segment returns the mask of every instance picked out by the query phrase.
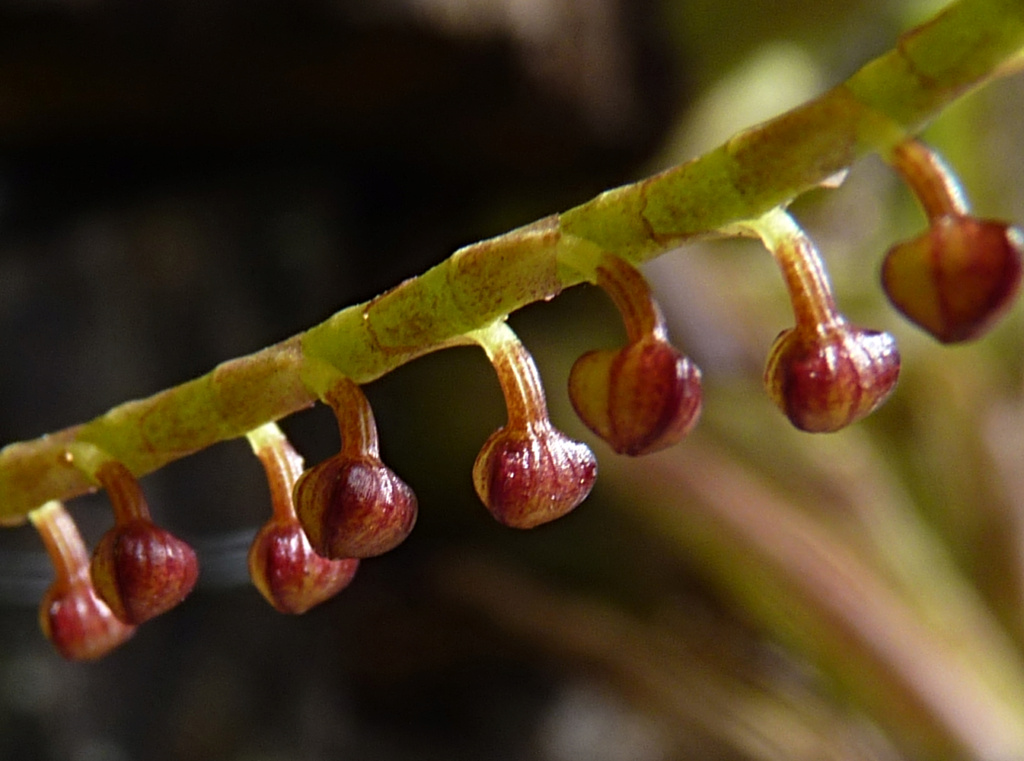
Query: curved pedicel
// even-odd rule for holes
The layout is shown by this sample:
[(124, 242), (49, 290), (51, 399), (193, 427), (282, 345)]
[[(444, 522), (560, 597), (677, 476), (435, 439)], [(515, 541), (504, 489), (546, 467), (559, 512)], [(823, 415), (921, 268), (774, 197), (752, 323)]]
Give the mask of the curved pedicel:
[(28, 515), (41, 537), (55, 570), (55, 579), (42, 598), (39, 609), (39, 620), (42, 631), (64, 658), (71, 660), (92, 660), (103, 656), (135, 634), (135, 627), (120, 620), (96, 592), (90, 576), (88, 554), (74, 521), (60, 502), (50, 501)]
[(899, 145), (889, 157), (892, 165), (900, 174), (919, 201), (928, 219), (929, 228), (916, 237), (892, 246), (885, 256), (881, 273), (883, 287), (893, 305), (911, 321), (943, 343), (955, 343), (975, 339), (987, 332), (1014, 304), (1020, 289), (1024, 256), (1024, 236), (1019, 229), (1003, 221), (977, 218), (970, 214), (966, 197), (958, 181), (946, 164), (929, 148), (916, 139)]
[(267, 476), (273, 511), (273, 515), (259, 531), (251, 544), (247, 557), (251, 581), (262, 596), (281, 613), (300, 614), (334, 596), (351, 582), (359, 566), (359, 560), (354, 558), (332, 560), (315, 552), (299, 522), (294, 507), (292, 493), (294, 485), (302, 471), (303, 461), (275, 423), (269, 423), (251, 432), (247, 437)]
[(382, 554), (394, 548), (408, 536), (416, 521), (418, 506), (414, 492), (380, 460), (376, 426), (369, 403), (358, 385), (346, 378), (337, 378), (323, 397), (336, 414), (341, 438), (341, 452), (302, 473), (293, 490), (295, 509), (312, 546), (318, 553), (332, 559), (365, 558)]
[(764, 373), (764, 383), (771, 398), (797, 428), (810, 432), (834, 432), (868, 415), (885, 401), (894, 389), (899, 375), (900, 357), (893, 337), (887, 333), (851, 326), (838, 311), (824, 265), (813, 242), (784, 210), (779, 209), (741, 227), (758, 235), (773, 254), (782, 271), (794, 311), (795, 326), (779, 334), (770, 350)]
[(504, 396), (508, 412), (508, 422), (487, 439), (474, 463), (473, 480), (477, 494), (496, 520), (507, 526), (518, 528), (532, 528), (565, 515), (582, 502), (589, 493), (596, 478), (597, 464), (593, 454), (585, 444), (570, 439), (551, 425), (538, 372), (532, 358), (510, 328), (503, 321), (470, 335), (483, 347), (494, 367)]

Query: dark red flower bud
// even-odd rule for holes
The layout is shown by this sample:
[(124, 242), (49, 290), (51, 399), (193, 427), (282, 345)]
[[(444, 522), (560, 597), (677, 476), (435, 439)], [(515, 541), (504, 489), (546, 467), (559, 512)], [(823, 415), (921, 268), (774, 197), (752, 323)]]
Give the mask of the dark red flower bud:
[(155, 525), (150, 519), (149, 508), (133, 475), (121, 463), (107, 462), (98, 469), (96, 477), (107, 491), (114, 509), (116, 524), (101, 539), (94, 551), (91, 564), (91, 573), (96, 590), (117, 617), (126, 623), (138, 625), (176, 606), (191, 592), (198, 578), (198, 563), (194, 552), (188, 544)]
[(894, 338), (887, 333), (864, 330), (839, 322), (817, 332), (796, 328), (783, 331), (776, 339), (770, 352), (764, 375), (765, 385), (772, 399), (798, 429), (812, 432), (833, 432), (868, 415), (885, 401), (894, 389), (899, 373), (900, 359)]
[(408, 536), (415, 524), (418, 508), (416, 497), (410, 488), (380, 460), (376, 426), (369, 403), (359, 386), (348, 378), (334, 378), (323, 398), (336, 414), (342, 443), (341, 453), (302, 473), (293, 490), (295, 510), (313, 548), (320, 554), (332, 559), (365, 558), (382, 554), (394, 548)]
[(102, 537), (93, 554), (92, 575), (97, 591), (119, 618), (127, 623), (140, 624), (175, 607), (191, 592), (198, 578), (198, 564), (193, 550), (184, 542), (146, 519), (137, 519), (112, 528)]
[(1002, 222), (959, 215), (945, 215), (932, 220), (930, 228), (918, 237), (893, 246), (886, 255), (882, 269), (882, 284), (891, 302), (909, 319), (943, 343), (966, 341), (979, 337), (1004, 315), (1013, 304), (1020, 288), (1024, 250), (1024, 237), (1018, 229)]
[(588, 446), (569, 438), (552, 426), (548, 417), (545, 398), (536, 364), (513, 332), (503, 321), (472, 334), (486, 351), (495, 369), (508, 409), (508, 423), (490, 436), (483, 446), (474, 463), (473, 480), (478, 495), (495, 518), (505, 525), (517, 528), (531, 528), (558, 518), (572, 510), (587, 497), (596, 478), (597, 462)]
[(278, 611), (289, 614), (301, 614), (330, 598), (349, 585), (358, 569), (359, 559), (332, 560), (315, 553), (298, 520), (284, 521), (273, 519), (261, 528), (250, 547), (248, 561), (251, 579), (264, 598)]
[(668, 342), (662, 314), (642, 273), (628, 262), (614, 255), (580, 251), (571, 260), (609, 295), (622, 316), (629, 342), (621, 350), (597, 350), (586, 353), (577, 360), (570, 373), (569, 394), (576, 412), (587, 426), (621, 454), (642, 455), (665, 448), (680, 441), (695, 425), (701, 410), (701, 375), (697, 366)]
[(302, 473), (295, 486), (294, 499), (298, 517), (314, 549), (328, 558), (365, 558), (383, 554), (400, 544), (411, 532), (417, 518), (417, 500), (412, 490), (376, 457), (369, 455), (353, 455), (345, 451)]
[(597, 462), (589, 448), (569, 438), (549, 425), (540, 424), (523, 428), (503, 427), (489, 437), (476, 459), (473, 470), (474, 486), (482, 502), (500, 523), (513, 528), (532, 528), (560, 517), (571, 511), (587, 497), (596, 479)]
[(315, 552), (297, 518), (293, 501), (293, 487), (302, 470), (303, 461), (275, 423), (268, 423), (249, 433), (248, 438), (267, 475), (274, 515), (255, 536), (248, 554), (248, 565), (252, 582), (265, 599), (278, 611), (289, 614), (301, 614), (332, 597), (348, 585), (358, 569), (359, 561), (353, 558), (331, 560)]
[(797, 325), (778, 334), (769, 353), (764, 374), (764, 383), (771, 398), (797, 428), (810, 432), (834, 432), (868, 415), (883, 403), (894, 389), (899, 374), (900, 357), (893, 337), (887, 333), (852, 327), (837, 310), (825, 267), (813, 242), (786, 211), (778, 208), (752, 223), (742, 225), (758, 234), (775, 257), (785, 279)]
[(39, 532), (55, 569), (56, 578), (43, 597), (39, 610), (40, 626), (45, 636), (50, 640), (62, 657), (71, 660), (92, 660), (103, 656), (135, 634), (135, 627), (124, 623), (115, 616), (109, 607), (96, 593), (90, 577), (88, 555), (74, 522), (59, 502), (49, 502), (28, 516)]
[(686, 357), (665, 341), (654, 336), (617, 350), (595, 350), (582, 355), (573, 365), (569, 379), (569, 395), (576, 412), (587, 426), (621, 454), (640, 455), (660, 450), (675, 444), (690, 432), (698, 420), (702, 399), (700, 370)]

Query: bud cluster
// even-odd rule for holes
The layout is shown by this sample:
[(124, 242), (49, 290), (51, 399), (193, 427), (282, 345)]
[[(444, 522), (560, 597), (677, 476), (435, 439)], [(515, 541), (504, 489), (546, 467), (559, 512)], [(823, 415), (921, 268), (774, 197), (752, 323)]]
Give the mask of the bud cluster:
[[(247, 560), (253, 585), (275, 609), (297, 615), (327, 600), (352, 582), (361, 560), (388, 552), (405, 540), (418, 519), (415, 493), (380, 459), (377, 429), (370, 405), (360, 386), (331, 366), (311, 358), (302, 381), (335, 412), (341, 441), (339, 453), (309, 469), (272, 421), (248, 433), (247, 437), (267, 476), (273, 512), (252, 541)], [(59, 502), (48, 502), (30, 515), (55, 566), (56, 578), (40, 605), (41, 628), (62, 655), (73, 660), (100, 657), (131, 636), (138, 625), (180, 603), (195, 586), (199, 569), (191, 547), (154, 524), (140, 486), (130, 469), (89, 443), (69, 445), (65, 459), (107, 492), (116, 521), (89, 557), (74, 522)], [(797, 428), (811, 432), (834, 432), (870, 414), (890, 396), (899, 377), (900, 357), (892, 335), (851, 325), (837, 308), (824, 265), (813, 242), (781, 206), (759, 218), (739, 223), (723, 232), (759, 236), (782, 270), (796, 324), (777, 335), (767, 358), (763, 380), (771, 398)], [(578, 237), (566, 235), (558, 240), (557, 261), (603, 289), (621, 313), (628, 339), (622, 348), (591, 350), (577, 359), (570, 372), (567, 392), (580, 419), (618, 453), (637, 456), (675, 445), (694, 428), (702, 408), (701, 371), (669, 342), (663, 316), (644, 277), (632, 264)], [(936, 154), (912, 139), (895, 148), (889, 158), (921, 202), (930, 224), (926, 233), (890, 248), (882, 267), (882, 283), (896, 308), (943, 343), (975, 339), (1005, 313), (1019, 290), (1024, 264), (1024, 234), (1004, 222), (973, 218), (958, 183)], [(484, 441), (471, 473), (476, 493), (497, 521), (512, 528), (534, 528), (569, 513), (590, 494), (598, 469), (592, 450), (552, 426), (544, 392), (534, 360), (503, 319), (434, 347), (470, 342), (480, 344), (494, 367), (507, 406), (507, 422)]]
[(936, 154), (919, 141), (910, 140), (895, 148), (889, 160), (917, 197), (928, 219), (929, 228), (917, 237), (897, 244), (888, 251), (882, 266), (882, 284), (892, 304), (909, 319), (943, 343), (967, 341), (981, 336), (1011, 307), (1020, 288), (1024, 250), (1024, 236), (1018, 229), (998, 220), (978, 219), (970, 214), (966, 198), (954, 175)]
[(47, 503), (29, 516), (41, 537), (56, 571), (56, 579), (42, 601), (40, 612), (41, 628), (63, 656), (70, 659), (90, 659), (103, 655), (132, 635), (136, 626), (178, 605), (192, 590), (199, 576), (196, 555), (188, 544), (154, 524), (139, 483), (124, 464), (111, 459), (94, 446), (75, 443), (66, 454), (66, 462), (85, 471), (108, 494), (116, 524), (103, 535), (89, 558), (74, 521), (59, 502)]

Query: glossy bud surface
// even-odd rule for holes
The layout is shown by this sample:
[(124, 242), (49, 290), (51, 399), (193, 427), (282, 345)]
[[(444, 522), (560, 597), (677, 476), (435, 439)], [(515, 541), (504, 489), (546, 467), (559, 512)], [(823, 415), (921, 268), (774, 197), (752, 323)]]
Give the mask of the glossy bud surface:
[(270, 520), (257, 534), (248, 552), (248, 562), (251, 579), (264, 598), (278, 611), (289, 614), (300, 614), (334, 596), (351, 582), (360, 564), (357, 559), (331, 560), (315, 553), (298, 521)]
[(92, 579), (98, 593), (120, 620), (132, 624), (139, 624), (169, 610), (178, 604), (191, 592), (198, 578), (198, 563), (194, 552), (189, 545), (146, 519), (138, 518), (117, 525), (104, 535), (94, 551), (91, 564)]
[(131, 637), (135, 631), (135, 627), (124, 623), (116, 617), (108, 606), (96, 594), (92, 586), (84, 581), (77, 581), (64, 586), (55, 585), (48, 590), (41, 603), (40, 610), (40, 625), (44, 634), (52, 643), (62, 657), (71, 660), (92, 660), (102, 657)]
[(369, 455), (351, 455), (343, 452), (304, 472), (294, 487), (294, 500), (296, 512), (313, 548), (320, 554), (332, 559), (365, 558), (383, 554), (400, 544), (411, 532), (417, 518), (417, 501), (414, 493), (400, 478), (377, 458)]
[(124, 623), (116, 617), (107, 604), (97, 595), (90, 579), (88, 554), (74, 521), (59, 502), (51, 501), (31, 513), (28, 517), (38, 531), (55, 570), (55, 579), (44, 595), (39, 608), (39, 620), (42, 631), (64, 658), (71, 660), (92, 660), (103, 656), (134, 635), (135, 627)]
[(506, 526), (517, 528), (531, 528), (563, 516), (580, 504), (590, 492), (596, 478), (597, 464), (593, 454), (586, 445), (569, 438), (549, 425), (538, 424), (522, 429), (503, 427), (490, 436), (483, 446), (474, 464), (473, 479), (478, 496), (496, 519)]
[(810, 432), (834, 432), (868, 415), (885, 401), (894, 389), (899, 375), (900, 357), (893, 337), (887, 333), (859, 329), (840, 322), (816, 331), (788, 329), (777, 337), (769, 354), (764, 379), (769, 395), (797, 428)]
[(946, 215), (933, 220), (929, 229), (920, 236), (896, 245), (886, 254), (882, 270), (882, 284), (891, 302), (909, 319), (941, 342), (950, 343), (971, 340), (983, 334), (1011, 307), (1020, 287), (1024, 238), (1019, 230), (1004, 223), (959, 215)]
[(661, 338), (650, 337), (628, 345), (620, 350), (595, 350), (582, 355), (573, 365), (568, 384), (570, 399), (577, 413), (586, 425), (621, 454), (640, 455), (664, 449), (680, 441), (696, 425), (701, 409), (701, 374), (695, 364)]

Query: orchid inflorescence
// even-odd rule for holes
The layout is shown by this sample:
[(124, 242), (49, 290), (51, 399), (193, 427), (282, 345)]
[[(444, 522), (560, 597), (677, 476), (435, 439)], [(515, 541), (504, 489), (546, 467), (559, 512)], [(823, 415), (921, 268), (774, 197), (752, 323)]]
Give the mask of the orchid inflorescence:
[[(272, 515), (254, 538), (247, 558), (253, 585), (275, 609), (299, 615), (349, 585), (361, 560), (386, 553), (406, 539), (416, 522), (418, 506), (414, 493), (382, 460), (371, 406), (357, 383), (329, 368), (315, 377), (316, 395), (336, 414), (341, 440), (339, 453), (308, 469), (276, 424), (270, 421), (249, 432), (248, 439), (268, 478)], [(137, 479), (126, 466), (93, 445), (70, 444), (64, 457), (109, 495), (116, 521), (89, 558), (73, 521), (59, 501), (48, 502), (30, 515), (56, 568), (56, 578), (40, 608), (41, 626), (62, 656), (73, 660), (100, 657), (130, 637), (140, 624), (180, 603), (194, 586), (199, 572), (195, 555), (186, 543), (154, 525)], [(722, 232), (759, 237), (778, 262), (792, 304), (795, 324), (778, 335), (768, 354), (763, 380), (770, 397), (796, 427), (809, 432), (834, 432), (870, 414), (893, 393), (901, 360), (891, 334), (854, 326), (839, 312), (817, 247), (781, 206), (758, 218), (731, 226)], [(882, 284), (891, 301), (905, 316), (943, 343), (969, 340), (982, 334), (1008, 309), (1020, 286), (1024, 240), (1016, 227), (971, 216), (964, 195), (948, 167), (919, 140), (907, 140), (887, 157), (923, 206), (929, 228), (917, 238), (895, 245), (884, 258)], [(642, 273), (625, 259), (589, 246), (567, 245), (558, 260), (606, 292), (623, 317), (627, 339), (623, 348), (589, 350), (572, 365), (567, 388), (573, 407), (586, 426), (620, 454), (639, 456), (675, 445), (693, 429), (702, 410), (701, 371), (669, 342), (664, 318)], [(454, 342), (479, 344), (495, 369), (508, 412), (507, 421), (484, 442), (471, 473), (477, 495), (499, 524), (517, 528), (534, 528), (569, 513), (587, 497), (596, 479), (597, 461), (589, 448), (552, 426), (537, 366), (502, 317)]]

